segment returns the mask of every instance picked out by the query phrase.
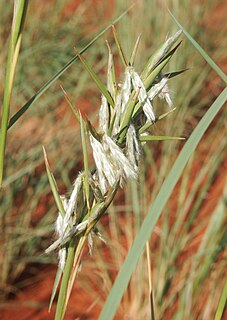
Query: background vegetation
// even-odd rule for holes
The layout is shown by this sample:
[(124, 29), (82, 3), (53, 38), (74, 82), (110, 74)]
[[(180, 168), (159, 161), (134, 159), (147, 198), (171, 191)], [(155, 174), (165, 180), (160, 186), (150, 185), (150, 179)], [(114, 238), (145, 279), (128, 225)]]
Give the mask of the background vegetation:
[[(0, 192), (1, 246), (0, 263), (2, 271), (0, 285), (2, 299), (6, 299), (36, 280), (38, 270), (46, 265), (56, 264), (55, 257), (41, 254), (49, 244), (53, 233), (53, 222), (56, 216), (56, 209), (45, 172), (41, 145), (45, 145), (61, 192), (70, 190), (72, 182), (82, 165), (79, 129), (66, 105), (60, 87), (61, 83), (81, 111), (95, 119), (100, 97), (94, 85), (80, 63), (76, 62), (30, 109), (9, 131), (7, 146), (4, 187)], [(149, 242), (156, 319), (213, 319), (224, 285), (226, 235), (224, 231), (226, 195), (223, 182), (225, 135), (224, 111), (217, 117), (188, 164)], [(77, 2), (73, 1), (35, 1), (30, 1), (17, 70), (12, 100), (12, 115), (16, 112), (37, 90), (73, 56), (73, 47), (80, 49), (103, 27), (126, 8), (122, 1), (115, 1), (114, 13), (111, 5), (102, 7), (90, 1)], [(182, 146), (180, 142), (155, 142), (145, 148), (139, 183), (129, 184), (125, 194), (120, 194), (115, 204), (109, 211), (109, 218), (104, 219), (100, 230), (104, 238), (108, 240), (107, 246), (96, 240), (92, 259), (85, 253), (81, 274), (78, 279), (83, 292), (93, 298), (94, 304), (89, 313), (101, 308), (112, 285), (114, 277), (120, 268), (152, 201), (155, 197)], [(210, 69), (189, 42), (185, 39), (170, 65), (170, 70), (190, 68), (187, 72), (170, 82), (177, 110), (169, 117), (155, 127), (154, 134), (162, 134), (188, 137), (198, 121), (224, 87), (223, 83)], [(137, 65), (139, 70), (150, 55), (163, 41), (167, 35), (177, 30), (166, 9), (164, 1), (145, 1), (138, 1), (136, 9), (118, 23), (117, 28), (126, 52), (130, 53), (137, 36), (142, 33)], [(169, 7), (191, 34), (218, 63), (224, 61), (224, 28), (214, 35), (210, 18), (215, 9), (219, 11), (216, 0), (207, 1), (205, 7), (202, 1), (168, 1)], [(132, 319), (137, 314), (146, 319), (149, 314), (147, 255), (143, 255), (140, 261), (119, 309), (119, 318)], [(0, 55), (0, 79), (3, 84), (12, 14), (12, 5), (0, 2), (0, 44), (2, 49)], [(107, 53), (104, 39), (112, 40), (112, 34), (108, 32), (85, 53), (87, 59), (104, 81)], [(162, 104), (157, 104), (155, 108), (162, 110)], [(0, 87), (0, 95), (3, 96), (3, 87)], [(122, 67), (119, 62), (119, 74)]]

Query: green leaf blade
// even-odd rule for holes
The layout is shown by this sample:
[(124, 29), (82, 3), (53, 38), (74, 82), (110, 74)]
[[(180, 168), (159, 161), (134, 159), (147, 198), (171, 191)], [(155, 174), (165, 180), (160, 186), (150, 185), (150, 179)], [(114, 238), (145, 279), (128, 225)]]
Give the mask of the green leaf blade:
[(90, 190), (89, 183), (89, 172), (88, 157), (87, 148), (86, 133), (86, 129), (84, 121), (81, 115), (80, 113), (80, 118), (81, 136), (82, 148), (83, 152), (84, 170), (84, 184), (85, 194), (87, 202), (87, 206), (89, 210), (90, 205), (89, 204), (89, 188)]
[(180, 27), (184, 34), (188, 39), (201, 55), (207, 62), (216, 72), (226, 84), (227, 82), (227, 77), (224, 73), (209, 56), (205, 51), (193, 38), (185, 29), (179, 22), (176, 18), (171, 12), (169, 9), (169, 13), (177, 25)]
[(149, 210), (149, 211), (131, 248), (119, 273), (99, 317), (99, 320), (113, 319), (119, 304), (132, 274), (143, 251), (144, 247), (154, 228), (162, 211), (170, 196), (189, 158), (197, 146), (203, 135), (212, 121), (223, 105), (227, 97), (227, 89), (224, 89), (200, 121), (199, 123), (184, 146), (163, 184), (158, 195)]
[(110, 105), (113, 107), (114, 107), (114, 102), (112, 97), (97, 75), (95, 73), (84, 58), (84, 56), (83, 58), (77, 50), (76, 51), (78, 56), (83, 65), (87, 71), (98, 87), (101, 92), (105, 97)]
[[(35, 101), (39, 99), (56, 80), (71, 66), (74, 62), (78, 60), (78, 56), (76, 55), (71, 59), (50, 79), (29, 99), (30, 100), (26, 102), (24, 106), (19, 109), (11, 118), (8, 124), (8, 129), (10, 129), (19, 119), (31, 106)], [(104, 34), (111, 26), (119, 21), (131, 10), (132, 6), (127, 10), (125, 11), (117, 18), (110, 24), (108, 25), (95, 36), (80, 52), (80, 54), (82, 54), (86, 51)]]
[(58, 189), (56, 181), (50, 169), (50, 167), (48, 161), (46, 152), (44, 147), (43, 146), (43, 151), (45, 163), (46, 168), (48, 177), (52, 192), (53, 193), (56, 204), (59, 211), (63, 218), (65, 215), (65, 209), (64, 209), (62, 201), (58, 191)]
[(146, 135), (141, 135), (140, 134), (139, 139), (141, 142), (156, 141), (174, 140), (184, 140), (186, 139), (182, 137), (166, 136), (162, 136)]

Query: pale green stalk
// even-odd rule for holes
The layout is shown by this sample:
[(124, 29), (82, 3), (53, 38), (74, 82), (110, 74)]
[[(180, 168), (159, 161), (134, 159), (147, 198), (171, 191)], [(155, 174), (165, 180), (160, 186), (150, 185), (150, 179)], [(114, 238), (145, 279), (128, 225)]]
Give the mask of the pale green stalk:
[(68, 250), (68, 254), (64, 271), (61, 284), (58, 300), (57, 306), (55, 314), (55, 320), (62, 320), (64, 316), (65, 302), (67, 294), (67, 289), (69, 278), (70, 278), (71, 270), (74, 258), (74, 253), (76, 248), (75, 243), (76, 245), (76, 240), (74, 237), (70, 242)]

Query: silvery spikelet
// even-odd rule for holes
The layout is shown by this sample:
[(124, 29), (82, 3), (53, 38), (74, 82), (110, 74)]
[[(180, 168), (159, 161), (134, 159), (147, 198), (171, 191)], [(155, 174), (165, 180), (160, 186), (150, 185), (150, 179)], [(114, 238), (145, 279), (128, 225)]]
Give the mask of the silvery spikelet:
[(131, 75), (130, 71), (131, 67), (127, 67), (125, 72), (125, 76), (124, 81), (122, 87), (122, 112), (124, 111), (127, 103), (128, 103), (132, 89), (131, 76)]
[(159, 82), (153, 86), (152, 87), (149, 91), (148, 95), (150, 100), (152, 101), (157, 95), (161, 99), (165, 99), (169, 107), (172, 107), (173, 104), (172, 99), (170, 93), (170, 91), (168, 87), (168, 79), (167, 77), (163, 77), (160, 82)]
[(92, 256), (93, 248), (93, 231), (91, 231), (88, 235), (88, 247), (90, 256)]
[(115, 115), (115, 119), (113, 128), (112, 133), (113, 135), (117, 135), (120, 129), (120, 124), (122, 113), (122, 92), (118, 92), (116, 96), (115, 105), (115, 111), (114, 109)]
[[(73, 190), (68, 201), (67, 207), (66, 209), (66, 213), (64, 218), (66, 228), (68, 225), (69, 225), (70, 221), (70, 219), (76, 207), (78, 199), (80, 188), (81, 190), (82, 183), (83, 173), (79, 173), (79, 174), (76, 179), (74, 183)], [(65, 227), (65, 231), (66, 229)]]
[[(79, 192), (80, 189), (82, 184), (82, 174), (80, 173), (74, 183), (74, 187), (69, 200), (67, 200), (65, 196), (61, 196), (62, 201), (64, 209), (66, 213), (64, 217), (64, 219), (62, 216), (59, 211), (58, 216), (55, 225), (56, 232), (58, 236), (59, 241), (60, 241), (64, 238), (65, 234), (72, 226), (72, 215), (76, 206)], [(66, 256), (66, 249), (67, 248), (63, 247), (59, 249), (59, 267), (63, 270), (65, 264)]]
[(151, 103), (147, 94), (147, 92), (143, 83), (140, 77), (137, 72), (133, 69), (132, 68), (131, 73), (132, 81), (134, 89), (137, 92), (139, 92), (138, 97), (139, 101), (146, 116), (148, 121), (153, 122), (155, 121), (155, 115)]
[(165, 99), (169, 107), (172, 107), (173, 104), (172, 99), (171, 97), (169, 88), (167, 82), (164, 87), (162, 89), (158, 96), (160, 97), (158, 98)]
[[(65, 222), (60, 212), (58, 214), (57, 220), (56, 218), (55, 229), (56, 233), (59, 239), (62, 238), (63, 238), (66, 226), (65, 227)], [(65, 265), (66, 257), (66, 248), (64, 247), (60, 249), (59, 250), (58, 254), (59, 258), (59, 266), (61, 270), (63, 270)], [(61, 196), (62, 201), (64, 209), (66, 210), (67, 208), (68, 203), (66, 198), (65, 196)]]
[(152, 101), (156, 96), (160, 93), (167, 83), (168, 79), (167, 77), (163, 77), (161, 80), (161, 81), (154, 85), (152, 87), (149, 91), (148, 95), (150, 100)]
[(121, 149), (107, 134), (102, 137), (102, 144), (91, 135), (90, 134), (90, 140), (92, 148), (93, 154), (99, 178), (100, 188), (103, 194), (105, 194), (107, 190), (107, 185), (112, 186), (119, 180), (122, 187), (126, 178), (130, 178), (135, 179), (137, 178), (137, 174), (133, 167)]
[(109, 111), (107, 102), (106, 98), (102, 95), (101, 99), (102, 101), (99, 113), (99, 127), (101, 132), (107, 133), (109, 120)]
[(129, 71), (131, 67), (127, 67), (125, 72), (125, 76), (120, 92), (119, 90), (116, 97), (115, 106), (115, 118), (113, 130), (113, 135), (116, 135), (119, 131), (120, 127), (120, 123), (121, 117), (123, 113), (130, 98), (131, 92), (132, 90), (131, 75)]
[(136, 133), (135, 127), (131, 124), (128, 129), (126, 137), (126, 145), (127, 155), (129, 160), (133, 167), (136, 172), (138, 171), (138, 165), (140, 154), (140, 148), (139, 143), (137, 138)]
[(149, 62), (149, 67), (146, 72), (145, 76), (147, 76), (147, 75), (160, 59), (169, 51), (172, 46), (177, 40), (180, 36), (182, 32), (182, 30), (177, 31), (174, 35), (167, 39), (163, 45), (161, 47), (156, 53), (154, 56), (152, 56)]
[(116, 183), (119, 178), (121, 187), (123, 187), (124, 181), (126, 178), (129, 179), (137, 179), (137, 173), (134, 169), (130, 162), (124, 154), (122, 150), (109, 136), (105, 135), (104, 134), (103, 141), (104, 148), (106, 151), (109, 159), (116, 173), (114, 184)]
[(115, 174), (111, 163), (110, 163), (102, 144), (90, 134), (90, 141), (93, 153), (94, 160), (95, 162), (99, 180), (100, 185), (100, 189), (103, 195), (107, 192), (107, 182), (111, 185), (113, 185), (116, 179), (115, 178)]

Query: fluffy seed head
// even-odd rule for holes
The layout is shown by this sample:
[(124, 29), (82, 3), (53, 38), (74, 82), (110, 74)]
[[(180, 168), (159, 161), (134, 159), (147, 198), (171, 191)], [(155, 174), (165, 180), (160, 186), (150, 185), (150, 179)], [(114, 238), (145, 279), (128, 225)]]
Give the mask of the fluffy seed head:
[(125, 107), (129, 100), (132, 88), (131, 79), (130, 68), (126, 68), (125, 74), (125, 78), (122, 87), (122, 113), (125, 109)]
[(101, 100), (102, 98), (102, 101), (99, 113), (99, 128), (101, 132), (107, 133), (109, 121), (109, 113), (108, 104), (106, 99), (102, 94)]
[(120, 183), (123, 187), (123, 183), (126, 178), (131, 179), (137, 179), (137, 174), (135, 170), (130, 162), (124, 154), (120, 147), (108, 136), (104, 135), (102, 139), (102, 144), (98, 141), (90, 134), (90, 139), (93, 152), (93, 156), (95, 161), (99, 179), (100, 184), (100, 188), (103, 194), (105, 194), (107, 190), (107, 185), (110, 185), (112, 187), (120, 178)]
[(140, 150), (138, 140), (136, 135), (136, 131), (133, 125), (131, 124), (128, 129), (126, 139), (126, 147), (128, 158), (135, 171), (139, 170), (138, 169), (138, 165), (140, 153)]
[(165, 99), (169, 107), (172, 107), (173, 103), (171, 96), (170, 91), (168, 87), (168, 85), (166, 82), (165, 86), (164, 86), (159, 94), (159, 98), (164, 99)]
[(161, 81), (153, 86), (152, 87), (149, 92), (148, 95), (150, 100), (153, 100), (155, 97), (156, 96), (160, 93), (167, 83), (168, 79), (167, 77), (163, 77)]
[(132, 70), (131, 73), (132, 80), (133, 86), (136, 92), (139, 92), (138, 98), (144, 112), (148, 120), (148, 121), (152, 122), (155, 121), (155, 116), (152, 105), (147, 94), (147, 92), (142, 81), (140, 77), (136, 71)]
[(70, 221), (70, 219), (71, 217), (77, 204), (79, 193), (80, 190), (82, 185), (82, 181), (83, 173), (79, 173), (79, 174), (76, 179), (74, 183), (74, 185), (73, 190), (70, 196), (70, 198), (67, 205), (66, 214), (64, 218), (64, 222), (66, 226), (66, 228)]

